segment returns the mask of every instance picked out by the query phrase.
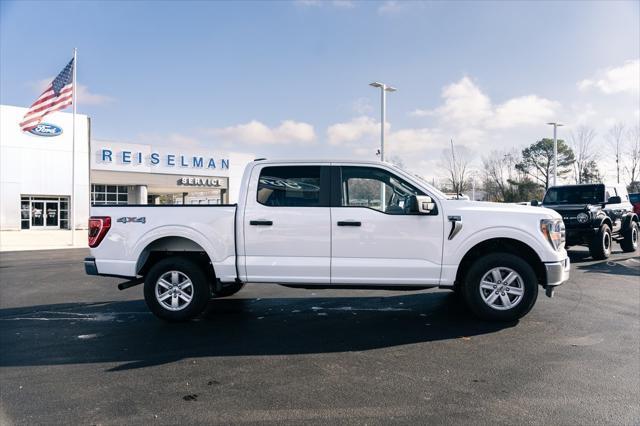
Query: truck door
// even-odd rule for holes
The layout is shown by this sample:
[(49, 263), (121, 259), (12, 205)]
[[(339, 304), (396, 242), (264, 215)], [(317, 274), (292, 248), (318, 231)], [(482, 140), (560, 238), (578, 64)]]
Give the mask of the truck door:
[(254, 168), (247, 193), (247, 198), (243, 221), (246, 272), (248, 281), (259, 282), (300, 283), (330, 283), (331, 232), (329, 200), (330, 182), (330, 166), (308, 165), (273, 165), (265, 164)]
[(406, 197), (410, 195), (428, 195), (388, 170), (374, 166), (366, 167), (341, 166), (333, 168), (333, 190), (334, 196), (331, 211), (332, 247), (331, 284), (414, 285), (439, 284), (441, 270), (444, 220), (441, 211), (436, 215), (423, 215), (405, 214), (403, 207)]

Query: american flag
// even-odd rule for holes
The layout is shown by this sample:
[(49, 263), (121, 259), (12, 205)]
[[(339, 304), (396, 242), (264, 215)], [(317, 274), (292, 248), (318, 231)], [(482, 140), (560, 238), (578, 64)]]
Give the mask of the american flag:
[(46, 115), (55, 111), (63, 109), (72, 104), (73, 92), (73, 76), (74, 58), (68, 64), (48, 86), (28, 110), (20, 124), (22, 131), (28, 131), (36, 127)]

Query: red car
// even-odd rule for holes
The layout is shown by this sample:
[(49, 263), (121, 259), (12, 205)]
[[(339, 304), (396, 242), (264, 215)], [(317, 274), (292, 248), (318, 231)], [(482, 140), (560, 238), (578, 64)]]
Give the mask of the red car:
[(634, 212), (638, 215), (640, 216), (640, 193), (630, 193), (629, 196), (629, 200), (633, 206)]

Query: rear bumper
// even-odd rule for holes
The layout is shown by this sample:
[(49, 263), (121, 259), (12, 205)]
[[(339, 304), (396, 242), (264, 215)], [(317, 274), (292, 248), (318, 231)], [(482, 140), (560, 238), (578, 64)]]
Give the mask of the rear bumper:
[(105, 273), (99, 273), (95, 257), (86, 257), (84, 260), (85, 273), (88, 275), (106, 277), (110, 277), (121, 278), (131, 280), (136, 278), (136, 275), (132, 276), (119, 274)]
[(545, 286), (552, 287), (558, 286), (566, 282), (570, 277), (570, 260), (568, 257), (561, 261), (545, 263), (547, 281)]
[(95, 262), (95, 258), (93, 257), (86, 257), (84, 260), (85, 273), (88, 275), (99, 275), (98, 272), (97, 266)]

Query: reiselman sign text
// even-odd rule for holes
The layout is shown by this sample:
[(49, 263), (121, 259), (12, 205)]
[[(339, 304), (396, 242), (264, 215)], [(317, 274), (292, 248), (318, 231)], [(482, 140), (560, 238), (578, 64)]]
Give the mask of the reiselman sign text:
[(193, 155), (188, 155), (165, 153), (152, 152), (147, 155), (141, 152), (126, 150), (115, 151), (107, 148), (100, 149), (100, 158), (102, 163), (116, 163), (122, 165), (139, 165), (143, 164), (151, 166), (170, 167), (178, 167), (202, 169), (219, 169), (228, 170), (230, 163), (229, 159), (217, 159), (212, 157)]

